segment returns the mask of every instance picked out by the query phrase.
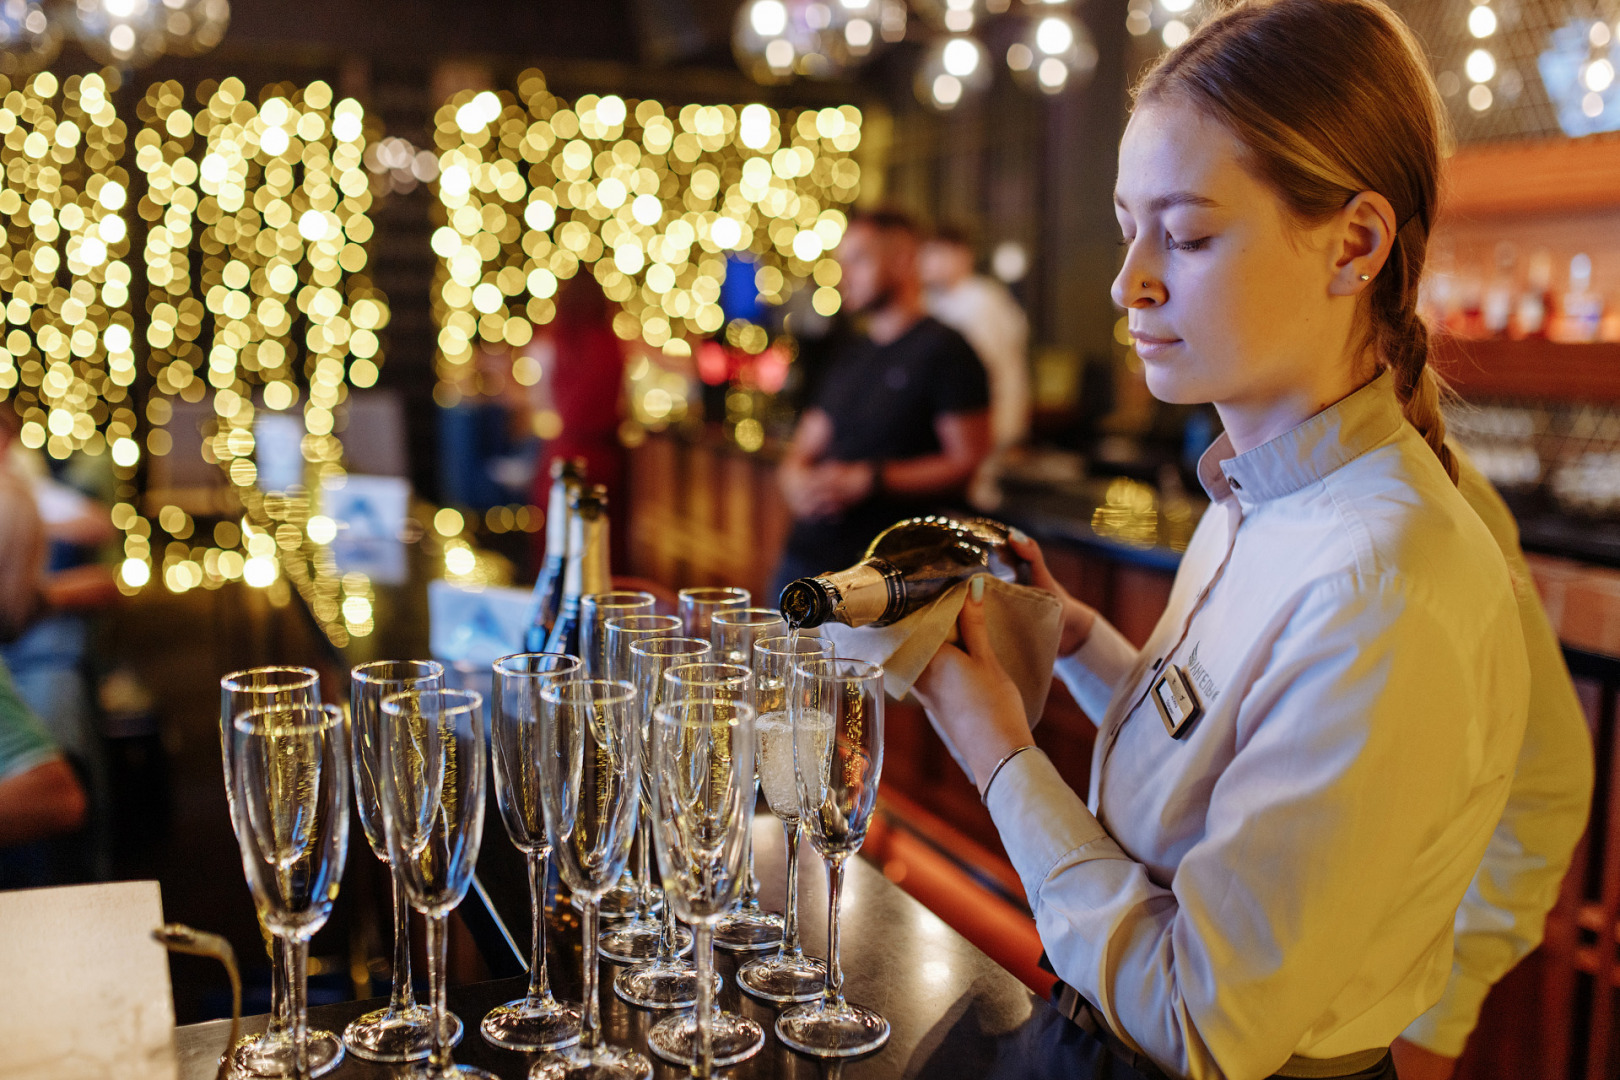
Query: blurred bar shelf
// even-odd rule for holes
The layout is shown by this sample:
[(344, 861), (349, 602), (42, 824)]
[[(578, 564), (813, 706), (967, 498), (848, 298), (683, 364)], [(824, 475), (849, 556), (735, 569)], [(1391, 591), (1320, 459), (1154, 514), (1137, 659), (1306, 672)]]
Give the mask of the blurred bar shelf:
[(1540, 401), (1620, 401), (1620, 343), (1562, 343), (1539, 339), (1461, 339), (1451, 335), (1436, 336), (1434, 365), (1456, 391), (1466, 398), (1504, 398)]

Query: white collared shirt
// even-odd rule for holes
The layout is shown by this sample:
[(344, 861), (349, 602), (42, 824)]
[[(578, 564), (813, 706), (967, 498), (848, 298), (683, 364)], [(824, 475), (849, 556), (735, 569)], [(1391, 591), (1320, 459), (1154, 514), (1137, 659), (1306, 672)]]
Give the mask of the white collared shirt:
[[(1039, 752), (1017, 755), (994, 782), (986, 800), (1029, 898), (1042, 939), (1059, 977), (1088, 999), (1115, 1032), (1172, 1074), (1245, 1080), (1270, 1076), (1293, 1055), (1325, 1059), (1386, 1046), (1439, 997), (1451, 968), (1453, 916), (1504, 807), (1525, 722), (1529, 675), (1512, 585), (1498, 547), (1401, 411), (1387, 374), (1282, 436), (1236, 457), (1224, 435), (1200, 460), (1200, 477), (1212, 500), (1182, 561), (1165, 614), (1140, 652), (1103, 621), (1058, 671), (1098, 726), (1088, 808)], [(1173, 739), (1147, 695), (1166, 663), (1179, 666), (1198, 696), (1203, 715)]]

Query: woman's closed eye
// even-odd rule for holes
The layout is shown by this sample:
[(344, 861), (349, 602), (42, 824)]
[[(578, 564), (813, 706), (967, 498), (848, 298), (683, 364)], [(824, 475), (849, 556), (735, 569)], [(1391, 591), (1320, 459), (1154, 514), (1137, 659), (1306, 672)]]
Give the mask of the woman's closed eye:
[(1206, 236), (1178, 242), (1173, 236), (1166, 235), (1166, 246), (1171, 250), (1189, 252), (1201, 250), (1209, 244), (1211, 237)]

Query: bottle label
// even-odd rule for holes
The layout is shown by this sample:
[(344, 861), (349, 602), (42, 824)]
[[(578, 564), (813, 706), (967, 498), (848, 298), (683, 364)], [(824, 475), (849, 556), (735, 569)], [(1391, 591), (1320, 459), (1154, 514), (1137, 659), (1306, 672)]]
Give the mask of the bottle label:
[(838, 599), (835, 614), (836, 620), (857, 627), (875, 623), (882, 619), (890, 604), (890, 588), (886, 576), (873, 566), (863, 563), (839, 572), (822, 575), (822, 581), (836, 592)]

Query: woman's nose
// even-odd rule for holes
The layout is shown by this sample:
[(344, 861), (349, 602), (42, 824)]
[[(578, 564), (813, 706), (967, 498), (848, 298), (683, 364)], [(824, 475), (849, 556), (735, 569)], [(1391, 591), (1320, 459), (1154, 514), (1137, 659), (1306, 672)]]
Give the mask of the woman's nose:
[(1111, 288), (1111, 296), (1117, 306), (1128, 309), (1158, 306), (1166, 300), (1166, 291), (1154, 269), (1146, 264), (1147, 260), (1136, 255), (1137, 245), (1133, 243), (1127, 252), (1125, 261)]

